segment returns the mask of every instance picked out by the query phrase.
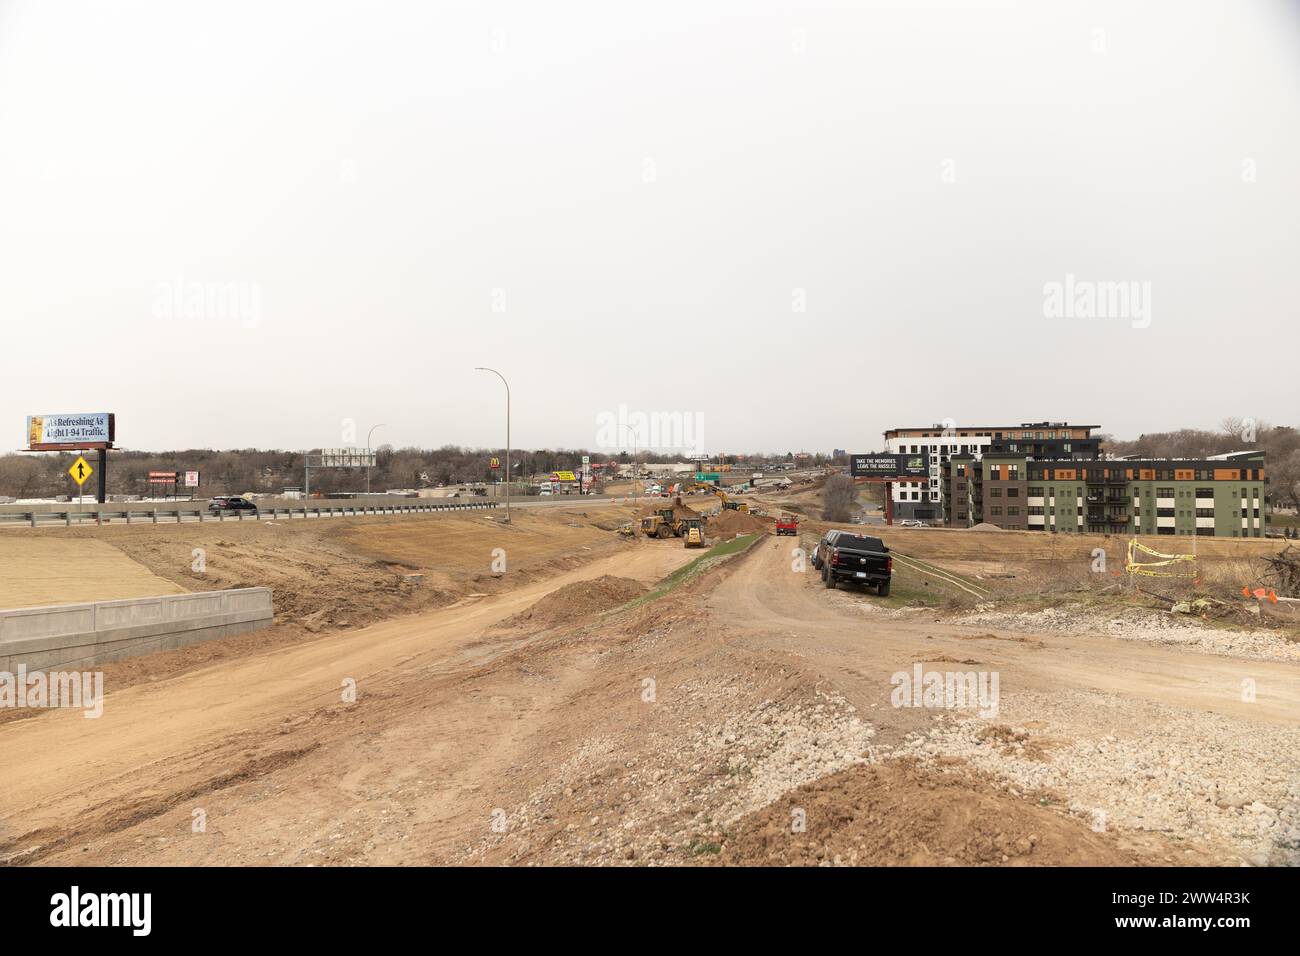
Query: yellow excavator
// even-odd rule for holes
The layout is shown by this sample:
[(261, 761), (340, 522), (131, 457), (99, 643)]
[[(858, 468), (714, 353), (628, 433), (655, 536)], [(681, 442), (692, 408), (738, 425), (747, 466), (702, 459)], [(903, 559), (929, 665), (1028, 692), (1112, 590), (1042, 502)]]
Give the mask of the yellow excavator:
[(717, 496), (720, 500), (721, 510), (733, 510), (744, 513), (749, 513), (749, 503), (732, 501), (729, 497), (719, 486), (706, 482), (695, 482), (688, 486), (687, 490), (703, 489)]

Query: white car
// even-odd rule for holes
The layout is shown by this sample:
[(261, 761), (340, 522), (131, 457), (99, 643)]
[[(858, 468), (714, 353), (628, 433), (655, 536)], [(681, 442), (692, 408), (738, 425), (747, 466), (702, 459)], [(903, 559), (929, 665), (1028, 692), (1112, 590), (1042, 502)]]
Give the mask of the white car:
[(899, 526), (905, 528), (922, 528), (926, 526), (924, 522), (918, 519), (904, 519), (899, 522)]

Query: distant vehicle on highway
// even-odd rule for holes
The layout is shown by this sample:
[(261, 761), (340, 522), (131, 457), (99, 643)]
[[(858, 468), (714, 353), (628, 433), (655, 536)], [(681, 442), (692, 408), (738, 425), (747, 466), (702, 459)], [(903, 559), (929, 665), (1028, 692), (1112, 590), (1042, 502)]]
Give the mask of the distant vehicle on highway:
[(905, 528), (921, 528), (926, 526), (924, 522), (918, 519), (904, 519), (899, 522), (899, 526)]
[(831, 530), (822, 538), (813, 554), (812, 561), (814, 568), (820, 571), (826, 589), (833, 589), (841, 582), (876, 586), (878, 595), (889, 596), (892, 577), (892, 560), (889, 550), (879, 538), (845, 530)]
[(230, 511), (234, 512), (249, 511), (256, 515), (258, 511), (256, 504), (241, 496), (214, 496), (209, 503), (208, 510), (214, 513)]

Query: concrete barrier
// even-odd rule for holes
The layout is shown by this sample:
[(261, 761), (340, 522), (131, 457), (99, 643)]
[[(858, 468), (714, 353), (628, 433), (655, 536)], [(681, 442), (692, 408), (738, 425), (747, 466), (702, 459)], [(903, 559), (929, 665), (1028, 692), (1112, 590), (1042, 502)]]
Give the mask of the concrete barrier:
[(84, 667), (265, 628), (273, 622), (272, 591), (268, 588), (248, 588), (123, 600), (51, 606), (0, 611), (0, 671), (15, 672), (21, 664), (34, 671), (60, 667)]

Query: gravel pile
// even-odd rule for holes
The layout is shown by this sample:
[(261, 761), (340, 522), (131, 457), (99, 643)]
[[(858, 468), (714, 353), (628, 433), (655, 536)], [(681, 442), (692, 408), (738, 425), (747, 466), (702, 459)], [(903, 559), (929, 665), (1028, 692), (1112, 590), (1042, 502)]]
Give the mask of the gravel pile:
[(1077, 608), (1046, 608), (1035, 611), (1012, 612), (994, 610), (982, 605), (974, 611), (954, 618), (956, 624), (1025, 631), (1109, 636), (1118, 639), (1179, 646), (1203, 653), (1246, 659), (1300, 663), (1300, 644), (1279, 633), (1264, 630), (1242, 631), (1213, 627), (1183, 616), (1137, 608), (1101, 611)]
[[(1003, 698), (998, 723), (944, 714), (927, 734), (913, 737), (897, 750), (933, 762), (955, 757), (1002, 777), (1024, 791), (1044, 790), (1070, 794), (1068, 809), (1096, 827), (1116, 827), (1170, 834), (1236, 856), (1241, 862), (1256, 865), (1300, 865), (1300, 775), (1295, 758), (1300, 751), (1300, 730), (1256, 723), (1243, 735), (1241, 719), (1182, 711), (1159, 704), (1092, 692), (1058, 691), (1052, 695), (1022, 694)], [(1098, 735), (1096, 714), (1106, 713), (1117, 732)]]
[[(674, 687), (662, 702), (661, 730), (637, 741), (634, 753), (627, 741), (605, 735), (588, 738), (546, 785), (531, 792), (520, 806), (509, 809), (509, 862), (557, 864), (679, 864), (720, 849), (725, 826), (747, 813), (765, 807), (795, 787), (875, 757), (870, 744), (874, 731), (843, 698), (821, 695), (813, 702), (750, 701), (752, 686), (733, 677), (702, 677)], [(462, 861), (478, 859), (507, 843), (506, 835), (492, 836), (466, 854)]]

